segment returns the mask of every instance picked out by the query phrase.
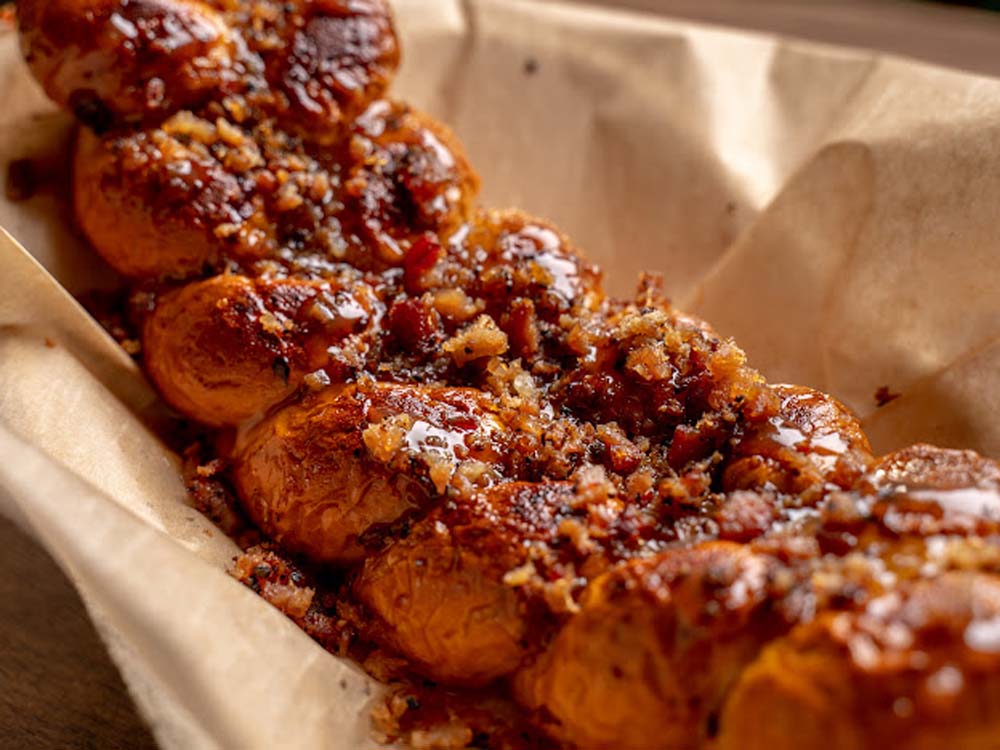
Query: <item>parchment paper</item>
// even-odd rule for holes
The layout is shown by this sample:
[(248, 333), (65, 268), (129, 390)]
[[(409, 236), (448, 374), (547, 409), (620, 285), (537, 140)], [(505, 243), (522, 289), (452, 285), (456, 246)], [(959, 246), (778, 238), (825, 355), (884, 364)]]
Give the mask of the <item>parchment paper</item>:
[[(505, 0), (396, 0), (406, 60), (395, 92), (450, 122), (464, 140), (484, 177), (486, 204), (518, 205), (556, 221), (607, 270), (610, 289), (628, 294), (639, 269), (663, 270), (670, 295), (739, 341), (769, 378), (829, 389), (863, 416), (877, 451), (924, 439), (1000, 455), (1000, 263), (1000, 82), (890, 58), (597, 9)], [(352, 665), (327, 655), (280, 614), (223, 573), (236, 548), (185, 503), (176, 461), (142, 426), (139, 416), (161, 407), (133, 364), (59, 286), (77, 292), (115, 280), (75, 235), (63, 196), (69, 122), (43, 98), (20, 64), (13, 33), (0, 33), (0, 163), (27, 156), (44, 162), (53, 179), (29, 201), (0, 201), (0, 221), (32, 255), (0, 236), (0, 508), (35, 535), (75, 583), (159, 743), (166, 748), (369, 747), (367, 705), (378, 688)], [(878, 409), (873, 394), (883, 385), (900, 397)]]

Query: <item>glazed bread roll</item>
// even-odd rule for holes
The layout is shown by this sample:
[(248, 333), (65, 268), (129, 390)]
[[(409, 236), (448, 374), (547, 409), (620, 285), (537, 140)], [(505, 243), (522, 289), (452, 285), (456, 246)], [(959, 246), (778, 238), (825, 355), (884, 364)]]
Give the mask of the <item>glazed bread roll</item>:
[(790, 750), (794, 748), (830, 748), (836, 750), (873, 750), (886, 747), (904, 747), (922, 750), (950, 746), (979, 750), (995, 747), (998, 728), (996, 710), (1000, 697), (1000, 683), (995, 624), (1000, 613), (1000, 578), (989, 574), (953, 571), (934, 579), (909, 582), (871, 603), (866, 612), (826, 614), (770, 644), (741, 675), (721, 717), (718, 747), (724, 750)]
[(400, 59), (388, 5), (382, 0), (295, 0), (291, 2), (232, 3), (221, 0), (56, 0), (27, 0), (18, 4), (22, 49), (31, 69), (50, 97), (96, 131), (129, 122), (154, 123), (175, 112), (230, 95), (260, 96), (297, 134), (321, 141), (337, 136), (341, 127), (386, 90)]
[(473, 462), (485, 472), (503, 462), (503, 429), (481, 393), (472, 389), (423, 387), (403, 384), (378, 383), (332, 387), (281, 410), (249, 430), (235, 454), (234, 480), (245, 508), (261, 529), (288, 549), (327, 563), (346, 563), (362, 559), (367, 545), (379, 547), (380, 529), (425, 506), (444, 493), (462, 463)]
[(855, 416), (834, 398), (803, 386), (776, 385), (771, 387), (780, 400), (777, 415), (740, 438), (723, 473), (723, 487), (728, 491), (769, 487), (788, 494), (800, 494), (822, 489), (828, 483), (846, 489), (852, 487), (874, 462), (868, 440)]
[(101, 136), (81, 129), (74, 158), (74, 207), (79, 224), (95, 248), (120, 274), (137, 279), (182, 279), (237, 266), (253, 272), (264, 259), (291, 260), (310, 272), (344, 260), (364, 269), (399, 265), (415, 243), (440, 243), (468, 219), (480, 184), (460, 145), (447, 128), (403, 104), (380, 100), (342, 129), (344, 140), (330, 145), (311, 145), (274, 129), (274, 123), (247, 119), (241, 104), (198, 115), (185, 111), (175, 113), (154, 128), (112, 132)]
[(313, 374), (314, 385), (324, 385), (347, 374), (319, 369), (328, 362), (327, 348), (353, 340), (362, 344), (379, 313), (379, 304), (371, 287), (357, 279), (332, 280), (252, 279), (239, 275), (222, 275), (183, 286), (162, 295), (145, 323), (142, 340), (147, 371), (167, 402), (179, 411), (199, 421), (214, 426), (235, 425), (259, 415), (297, 390), (307, 375)]
[(767, 609), (768, 578), (775, 566), (774, 562), (734, 543), (711, 542), (691, 548), (665, 552), (651, 559), (629, 561), (591, 582), (582, 599), (579, 613), (569, 621), (545, 651), (515, 678), (515, 693), (525, 705), (544, 711), (549, 731), (570, 746), (607, 750), (623, 747), (645, 750), (700, 748), (711, 736), (716, 716), (733, 681), (775, 630)]
[(27, 0), (18, 4), (22, 48), (33, 73), (52, 100), (71, 111), (83, 122), (96, 130), (105, 130), (120, 121), (138, 121), (197, 104), (236, 85), (240, 74), (240, 42), (231, 32), (226, 16), (209, 4), (193, 0)]
[(513, 672), (531, 649), (531, 615), (518, 591), (518, 579), (510, 572), (522, 568), (522, 577), (530, 575), (525, 567), (532, 544), (543, 544), (558, 537), (561, 511), (574, 496), (571, 483), (504, 483), (462, 502), (444, 503), (411, 528), (406, 537), (367, 558), (353, 587), (357, 597), (378, 620), (375, 631), (379, 639), (407, 657), (431, 678), (450, 684), (481, 685)]

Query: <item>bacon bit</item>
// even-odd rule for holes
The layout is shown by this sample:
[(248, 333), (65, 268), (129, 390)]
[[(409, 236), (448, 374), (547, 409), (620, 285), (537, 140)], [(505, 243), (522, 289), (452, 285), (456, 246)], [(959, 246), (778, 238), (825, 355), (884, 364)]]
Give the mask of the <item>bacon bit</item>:
[(627, 356), (625, 368), (643, 380), (650, 382), (664, 381), (669, 380), (674, 370), (670, 360), (668, 349), (662, 342), (655, 342), (640, 346), (630, 351)]
[(310, 177), (308, 192), (309, 196), (313, 201), (320, 202), (326, 201), (331, 188), (331, 183), (328, 175), (324, 172), (320, 172)]
[(223, 118), (216, 118), (215, 126), (219, 137), (226, 145), (237, 147), (242, 145), (246, 141), (246, 137), (242, 130), (233, 125)]
[(569, 578), (564, 577), (544, 586), (543, 593), (546, 603), (553, 612), (560, 613), (577, 614), (580, 610), (580, 606), (572, 597), (574, 582)]
[(410, 735), (410, 745), (416, 750), (457, 750), (468, 747), (474, 737), (471, 729), (463, 724), (452, 723), (428, 729), (420, 729), (412, 731)]
[(247, 141), (238, 147), (233, 147), (228, 150), (223, 159), (224, 165), (228, 171), (240, 173), (263, 165), (264, 161), (255, 143), (251, 141)]
[(512, 350), (520, 356), (527, 358), (533, 357), (539, 350), (541, 339), (537, 324), (535, 305), (530, 299), (518, 299), (513, 304), (508, 315), (508, 322), (505, 327), (510, 337)]
[(304, 200), (295, 183), (287, 182), (279, 189), (275, 208), (280, 212), (287, 212), (298, 208), (303, 205)]
[(559, 535), (568, 539), (578, 553), (584, 555), (596, 549), (596, 543), (591, 539), (587, 526), (583, 524), (580, 520), (573, 518), (566, 518), (561, 521), (557, 529)]
[(506, 334), (498, 328), (492, 317), (484, 314), (479, 316), (474, 322), (444, 343), (443, 347), (444, 351), (450, 353), (457, 366), (462, 366), (471, 361), (485, 357), (497, 356), (506, 353), (509, 347), (508, 338)]
[(664, 284), (664, 278), (662, 273), (654, 272), (641, 272), (639, 279), (636, 295), (636, 305), (640, 307), (670, 308), (669, 300), (665, 295), (663, 290)]
[(249, 525), (231, 492), (220, 477), (225, 467), (222, 459), (216, 459), (203, 463), (202, 458), (205, 446), (200, 442), (195, 442), (183, 449), (184, 462), (183, 467), (184, 479), (191, 505), (208, 518), (221, 530), (242, 548), (247, 548), (259, 542), (259, 532)]
[(738, 542), (747, 542), (762, 535), (770, 526), (776, 515), (774, 498), (749, 491), (736, 491), (730, 496), (723, 505), (717, 516), (720, 538)]
[(224, 467), (223, 460), (216, 458), (205, 464), (199, 465), (195, 468), (195, 472), (199, 477), (208, 478), (219, 474)]
[(700, 424), (696, 426), (680, 425), (675, 430), (668, 452), (668, 463), (678, 471), (692, 462), (707, 456), (713, 452), (715, 447), (712, 441), (711, 424)]
[(257, 189), (264, 193), (272, 193), (278, 186), (278, 181), (274, 173), (268, 170), (264, 170), (256, 175), (255, 180)]
[(163, 132), (172, 136), (188, 137), (196, 142), (206, 145), (210, 145), (217, 141), (218, 135), (216, 128), (212, 123), (196, 116), (189, 111), (182, 110), (164, 122), (161, 127)]
[(508, 571), (504, 576), (502, 580), (505, 585), (511, 587), (521, 587), (530, 583), (536, 575), (536, 570), (533, 562), (530, 560), (521, 565)]
[(473, 459), (461, 461), (455, 474), (466, 480), (472, 485), (479, 486), (489, 486), (496, 478), (489, 465), (484, 462)]
[(226, 239), (240, 233), (241, 225), (236, 223), (226, 222), (215, 226), (213, 232), (216, 237), (220, 239)]
[(305, 375), (303, 379), (304, 385), (312, 391), (318, 391), (330, 385), (331, 381), (330, 377), (324, 370), (320, 369)]
[(413, 352), (425, 351), (434, 347), (439, 339), (441, 322), (437, 311), (426, 304), (423, 299), (409, 298), (395, 302), (388, 312), (388, 327), (397, 343), (402, 349)]
[(595, 465), (586, 465), (577, 471), (573, 476), (575, 483), (575, 496), (571, 504), (577, 508), (589, 505), (602, 503), (617, 494), (614, 484), (609, 480), (603, 467)]
[(230, 96), (223, 99), (222, 106), (237, 123), (241, 123), (246, 119), (247, 115), (246, 101), (242, 97), (234, 96)]
[(428, 468), (428, 475), (438, 494), (444, 494), (451, 480), (455, 473), (456, 466), (456, 462), (436, 452), (424, 451), (419, 455)]
[(413, 425), (413, 419), (408, 414), (396, 414), (368, 426), (362, 433), (362, 438), (371, 456), (378, 461), (387, 464), (402, 448), (407, 436)]
[(629, 474), (638, 468), (642, 460), (642, 454), (635, 444), (631, 442), (620, 428), (616, 424), (612, 423), (599, 426), (597, 432), (599, 438), (606, 447), (611, 467), (615, 472), (622, 474)]
[(464, 290), (457, 288), (437, 290), (433, 294), (433, 306), (443, 318), (459, 323), (463, 323), (483, 311), (484, 304), (482, 300), (475, 300), (467, 295)]
[(630, 497), (637, 498), (644, 496), (653, 489), (655, 483), (651, 472), (647, 470), (639, 470), (629, 476), (626, 483), (626, 491)]
[(291, 330), (294, 326), (293, 321), (280, 314), (275, 314), (269, 311), (266, 311), (259, 316), (259, 321), (264, 331), (270, 334), (277, 336), (286, 331)]
[(415, 240), (403, 259), (404, 281), (407, 291), (412, 294), (417, 294), (424, 289), (422, 282), (423, 278), (438, 262), (444, 256), (444, 252), (436, 237), (428, 234), (424, 234)]

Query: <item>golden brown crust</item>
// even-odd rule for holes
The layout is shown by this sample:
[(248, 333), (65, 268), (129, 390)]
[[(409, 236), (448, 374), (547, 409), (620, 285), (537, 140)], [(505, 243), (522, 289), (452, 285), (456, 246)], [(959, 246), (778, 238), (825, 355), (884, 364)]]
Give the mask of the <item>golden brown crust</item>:
[(51, 98), (98, 131), (134, 121), (153, 125), (171, 114), (228, 95), (250, 95), (264, 109), (303, 136), (323, 143), (337, 137), (344, 123), (357, 116), (369, 102), (383, 94), (399, 62), (399, 52), (388, 6), (384, 0), (311, 0), (236, 2), (225, 0), (27, 0), (18, 4), (22, 48), (34, 74)]
[(581, 601), (581, 612), (570, 620), (538, 660), (515, 677), (515, 692), (522, 703), (541, 712), (549, 732), (572, 746), (601, 750), (624, 747), (636, 750), (694, 749), (700, 747), (714, 730), (712, 724), (729, 686), (772, 632), (765, 608), (769, 573), (774, 563), (734, 543), (717, 542), (667, 552), (650, 559), (625, 563), (592, 582)]
[(488, 465), (499, 459), (496, 435), (501, 431), (481, 393), (473, 390), (377, 384), (333, 387), (283, 409), (251, 429), (235, 452), (234, 478), (240, 497), (251, 518), (271, 537), (289, 549), (321, 562), (353, 562), (363, 557), (366, 534), (370, 545), (378, 546), (380, 529), (425, 506), (446, 489), (464, 460)]
[(836, 493), (830, 497), (823, 508), (819, 539), (828, 549), (841, 551), (881, 543), (886, 538), (904, 541), (909, 538), (924, 541), (945, 536), (990, 538), (1000, 533), (1000, 464), (971, 452), (918, 444), (884, 456), (858, 481), (853, 493)]
[(234, 84), (239, 74), (239, 40), (235, 38), (224, 14), (205, 3), (194, 0), (24, 0), (18, 4), (22, 48), (32, 71), (53, 100), (75, 113), (84, 122), (100, 130), (108, 127), (118, 120), (139, 120), (193, 105)]
[(721, 718), (719, 750), (779, 750), (820, 747), (836, 750), (877, 750), (888, 746), (927, 749), (950, 746), (982, 750), (994, 747), (998, 730), (997, 707), (1000, 700), (1000, 646), (996, 632), (1000, 609), (1000, 577), (977, 573), (949, 573), (937, 578), (899, 587), (872, 601), (861, 612), (825, 614), (768, 646), (740, 678)]
[[(398, 65), (400, 55), (388, 3), (384, 0), (294, 0), (283, 3), (266, 3), (271, 7), (263, 15), (262, 32), (249, 32), (250, 45), (264, 58), (266, 75), (272, 87), (281, 93), (280, 118), (285, 125), (305, 138), (326, 141), (336, 137), (340, 126), (358, 116), (367, 103), (383, 95)], [(247, 21), (237, 15), (237, 27), (243, 29), (253, 24), (252, 13)]]
[(198, 113), (180, 111), (154, 127), (136, 131), (113, 131), (102, 136), (81, 130), (75, 156), (74, 196), (78, 223), (96, 249), (123, 275), (139, 279), (186, 278), (236, 265), (253, 272), (261, 260), (314, 273), (344, 260), (357, 267), (378, 269), (401, 264), (414, 245), (443, 242), (468, 217), (480, 183), (453, 134), (428, 117), (398, 102), (378, 101), (347, 127), (340, 140), (325, 146), (310, 145), (277, 128), (273, 119), (256, 120), (244, 101), (233, 98)]
[[(729, 502), (757, 498), (772, 510), (752, 546), (711, 542), (622, 563), (589, 584), (580, 601), (581, 613), (571, 618), (537, 660), (514, 678), (518, 699), (536, 710), (550, 734), (579, 747), (699, 748), (720, 730), (723, 747), (866, 747), (885, 747), (898, 734), (930, 748), (952, 736), (981, 748), (989, 733), (980, 729), (998, 697), (993, 628), (1000, 596), (1000, 548), (997, 544), (1000, 466), (970, 452), (915, 446), (880, 460), (849, 493), (832, 491), (816, 510), (797, 508), (802, 520), (788, 522), (780, 498), (743, 489), (730, 495)], [(944, 682), (959, 684), (962, 692), (918, 707), (916, 699)], [(969, 638), (982, 638), (978, 649), (970, 649)], [(753, 560), (750, 568), (740, 568), (739, 560)]]
[(191, 277), (218, 266), (225, 256), (250, 260), (272, 254), (275, 247), (275, 229), (237, 178), (196, 147), (184, 143), (166, 130), (103, 138), (81, 128), (75, 150), (73, 180), (74, 207), (78, 224), (93, 246), (116, 271), (130, 278)]
[(933, 493), (940, 503), (944, 492), (976, 488), (988, 492), (996, 492), (1000, 484), (1000, 468), (996, 461), (979, 455), (972, 451), (940, 448), (924, 444), (916, 444), (881, 457), (876, 464), (873, 472), (860, 483), (868, 491), (880, 492), (890, 487), (905, 488), (909, 494), (926, 490)]
[(741, 438), (734, 447), (733, 456), (723, 475), (723, 487), (728, 491), (743, 489), (769, 489), (788, 494), (799, 494), (820, 490), (829, 484), (845, 489), (852, 487), (873, 462), (870, 445), (857, 420), (849, 410), (830, 396), (802, 386), (772, 385), (772, 389), (780, 400), (779, 413)]
[(352, 123), (344, 169), (345, 234), (355, 233), (372, 258), (365, 261), (368, 265), (399, 266), (415, 243), (422, 241), (437, 243), (454, 233), (471, 214), (473, 202), (479, 191), (479, 178), (468, 162), (463, 148), (449, 128), (419, 112), (396, 102), (381, 100), (375, 102)]
[[(327, 361), (326, 348), (363, 336), (377, 316), (377, 302), (370, 287), (359, 281), (345, 286), (334, 281), (279, 279), (251, 279), (237, 275), (223, 275), (184, 286), (160, 296), (142, 331), (147, 372), (169, 404), (181, 412), (212, 426), (234, 425), (259, 415), (295, 391), (307, 376)], [(329, 374), (317, 371), (314, 385), (329, 384)]]
[(405, 655), (429, 677), (451, 684), (484, 684), (514, 671), (529, 650), (529, 621), (524, 600), (518, 595), (519, 575), (530, 575), (519, 568), (528, 562), (532, 542), (546, 543), (558, 536), (560, 510), (573, 500), (572, 484), (507, 483), (468, 499), (445, 502), (384, 551), (367, 559), (354, 586), (355, 594), (378, 620), (374, 635), (397, 651)]

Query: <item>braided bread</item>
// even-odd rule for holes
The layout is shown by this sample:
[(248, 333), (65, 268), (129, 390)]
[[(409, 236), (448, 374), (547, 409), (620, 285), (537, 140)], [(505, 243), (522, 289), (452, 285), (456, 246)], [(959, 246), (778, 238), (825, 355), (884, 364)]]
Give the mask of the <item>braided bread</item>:
[(248, 516), (281, 549), (340, 571), (373, 639), (446, 686), (505, 684), (533, 721), (566, 748), (650, 750), (769, 748), (996, 747), (1000, 717), (1000, 466), (975, 454), (920, 445), (876, 459), (854, 415), (832, 398), (804, 387), (767, 384), (733, 343), (666, 302), (648, 277), (632, 300), (605, 296), (599, 272), (558, 228), (518, 211), (486, 210), (477, 204), (478, 179), (455, 136), (439, 122), (386, 95), (400, 55), (387, 4), (375, 0), (21, 0), (18, 11), (25, 58), (50, 97), (80, 119), (73, 180), (76, 220), (96, 251), (134, 287), (145, 369), (165, 401), (186, 417), (227, 434), (230, 479)]

